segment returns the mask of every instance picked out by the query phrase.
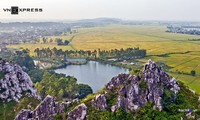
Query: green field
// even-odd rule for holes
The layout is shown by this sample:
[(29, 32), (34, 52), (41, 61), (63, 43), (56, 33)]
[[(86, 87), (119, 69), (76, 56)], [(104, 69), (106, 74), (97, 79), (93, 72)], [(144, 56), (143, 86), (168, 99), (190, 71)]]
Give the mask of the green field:
[[(188, 35), (169, 33), (165, 32), (167, 27), (156, 25), (152, 26), (142, 25), (109, 25), (111, 26), (88, 28), (83, 28), (79, 29), (73, 40), (71, 41), (70, 46), (57, 46), (55, 42), (53, 43), (44, 44), (36, 43), (37, 44), (29, 43), (9, 46), (12, 48), (29, 48), (32, 52), (35, 48), (40, 47), (38, 48), (51, 47), (49, 48), (55, 47), (60, 48), (65, 50), (70, 49), (75, 49), (92, 50), (100, 48), (102, 50), (117, 49), (131, 47), (139, 47), (147, 50), (148, 57), (139, 60), (143, 63), (150, 59), (158, 62), (162, 62), (171, 67), (169, 70), (171, 75), (182, 81), (193, 89), (200, 93), (200, 86), (199, 88), (200, 82), (200, 41), (189, 41), (188, 39), (200, 38), (200, 36)], [(183, 74), (178, 74), (177, 71), (184, 73), (188, 73), (189, 74), (191, 70), (195, 70), (198, 75), (194, 76)], [(61, 36), (65, 39), (70, 39), (72, 35), (68, 36)], [(60, 36), (53, 36), (53, 39)], [(33, 51), (31, 54), (34, 55)]]

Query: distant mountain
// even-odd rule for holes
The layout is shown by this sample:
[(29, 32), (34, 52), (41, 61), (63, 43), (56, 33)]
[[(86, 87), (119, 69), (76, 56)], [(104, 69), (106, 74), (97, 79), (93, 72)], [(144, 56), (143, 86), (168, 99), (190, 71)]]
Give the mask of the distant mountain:
[(94, 19), (84, 19), (76, 21), (77, 22), (88, 22), (101, 23), (111, 23), (109, 24), (113, 23), (111, 24), (118, 23), (122, 22), (122, 20), (121, 19), (113, 18), (96, 18)]
[(193, 93), (185, 86), (174, 78), (170, 77), (160, 66), (153, 61), (149, 60), (144, 66), (141, 71), (137, 70), (135, 71), (135, 75), (127, 74), (120, 74), (117, 76), (112, 78), (110, 82), (99, 92), (92, 94), (88, 96), (84, 99), (77, 101), (77, 100), (70, 102), (59, 103), (54, 100), (51, 96), (47, 96), (39, 106), (33, 111), (29, 110), (23, 110), (17, 115), (16, 120), (39, 119), (50, 120), (54, 119), (58, 120), (62, 119), (73, 120), (82, 120), (86, 119), (91, 120), (130, 120), (134, 119), (145, 120), (149, 120), (153, 119), (158, 120), (195, 119), (200, 118), (200, 99), (198, 95)]
[(121, 24), (123, 21), (121, 19), (111, 18), (97, 18), (93, 19), (87, 19), (77, 20), (69, 22), (66, 22), (72, 26), (81, 27), (90, 27), (103, 26), (113, 24)]

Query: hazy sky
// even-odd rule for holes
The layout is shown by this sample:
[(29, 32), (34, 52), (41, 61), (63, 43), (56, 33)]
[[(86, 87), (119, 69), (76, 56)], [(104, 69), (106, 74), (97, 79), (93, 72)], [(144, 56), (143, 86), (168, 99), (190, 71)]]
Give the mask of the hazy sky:
[[(105, 17), (118, 18), (129, 20), (177, 20), (186, 21), (184, 20), (191, 21), (200, 21), (200, 0), (0, 0), (0, 19), (31, 19), (40, 20), (57, 19), (64, 20), (62, 19), (71, 20), (91, 18)], [(19, 13), (19, 15), (12, 15), (7, 12), (3, 12), (3, 8), (10, 8), (11, 6), (43, 8), (43, 13)]]

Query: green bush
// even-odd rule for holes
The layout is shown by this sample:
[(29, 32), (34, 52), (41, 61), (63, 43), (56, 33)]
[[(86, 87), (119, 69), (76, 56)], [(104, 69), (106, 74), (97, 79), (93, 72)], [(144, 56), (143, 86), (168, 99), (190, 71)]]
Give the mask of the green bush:
[(145, 80), (141, 80), (139, 83), (141, 90), (143, 90), (147, 89), (148, 86), (146, 81)]
[(2, 72), (0, 72), (0, 80), (4, 78), (5, 74)]

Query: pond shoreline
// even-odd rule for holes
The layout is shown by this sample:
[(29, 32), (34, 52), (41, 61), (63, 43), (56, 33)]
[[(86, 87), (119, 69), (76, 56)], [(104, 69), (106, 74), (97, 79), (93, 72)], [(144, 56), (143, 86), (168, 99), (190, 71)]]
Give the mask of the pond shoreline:
[[(113, 61), (105, 60), (97, 58), (98, 59), (88, 58), (68, 58), (71, 59), (84, 59), (84, 61), (66, 61), (68, 60), (64, 61), (57, 61), (57, 64), (51, 65), (51, 66), (46, 68), (42, 68), (42, 69), (53, 70), (57, 69), (64, 68), (69, 65), (84, 65), (88, 63), (90, 61), (95, 61), (103, 64), (107, 64), (118, 67), (124, 68), (129, 70), (130, 72), (132, 69), (136, 69), (132, 66), (130, 65), (124, 65), (119, 62), (120, 61), (116, 62), (118, 61)], [(52, 63), (51, 61), (43, 61), (46, 62)]]
[(111, 65), (112, 64), (107, 64), (97, 61), (92, 60), (88, 60), (87, 64), (83, 65), (67, 65), (67, 67), (63, 67), (58, 69), (54, 69), (55, 72), (58, 73), (64, 74), (67, 76), (75, 76), (73, 77), (77, 78), (77, 82), (80, 83), (87, 84), (92, 87), (93, 90), (96, 91), (101, 89), (107, 83), (115, 76), (122, 73), (129, 73), (129, 71), (128, 69), (117, 66)]

